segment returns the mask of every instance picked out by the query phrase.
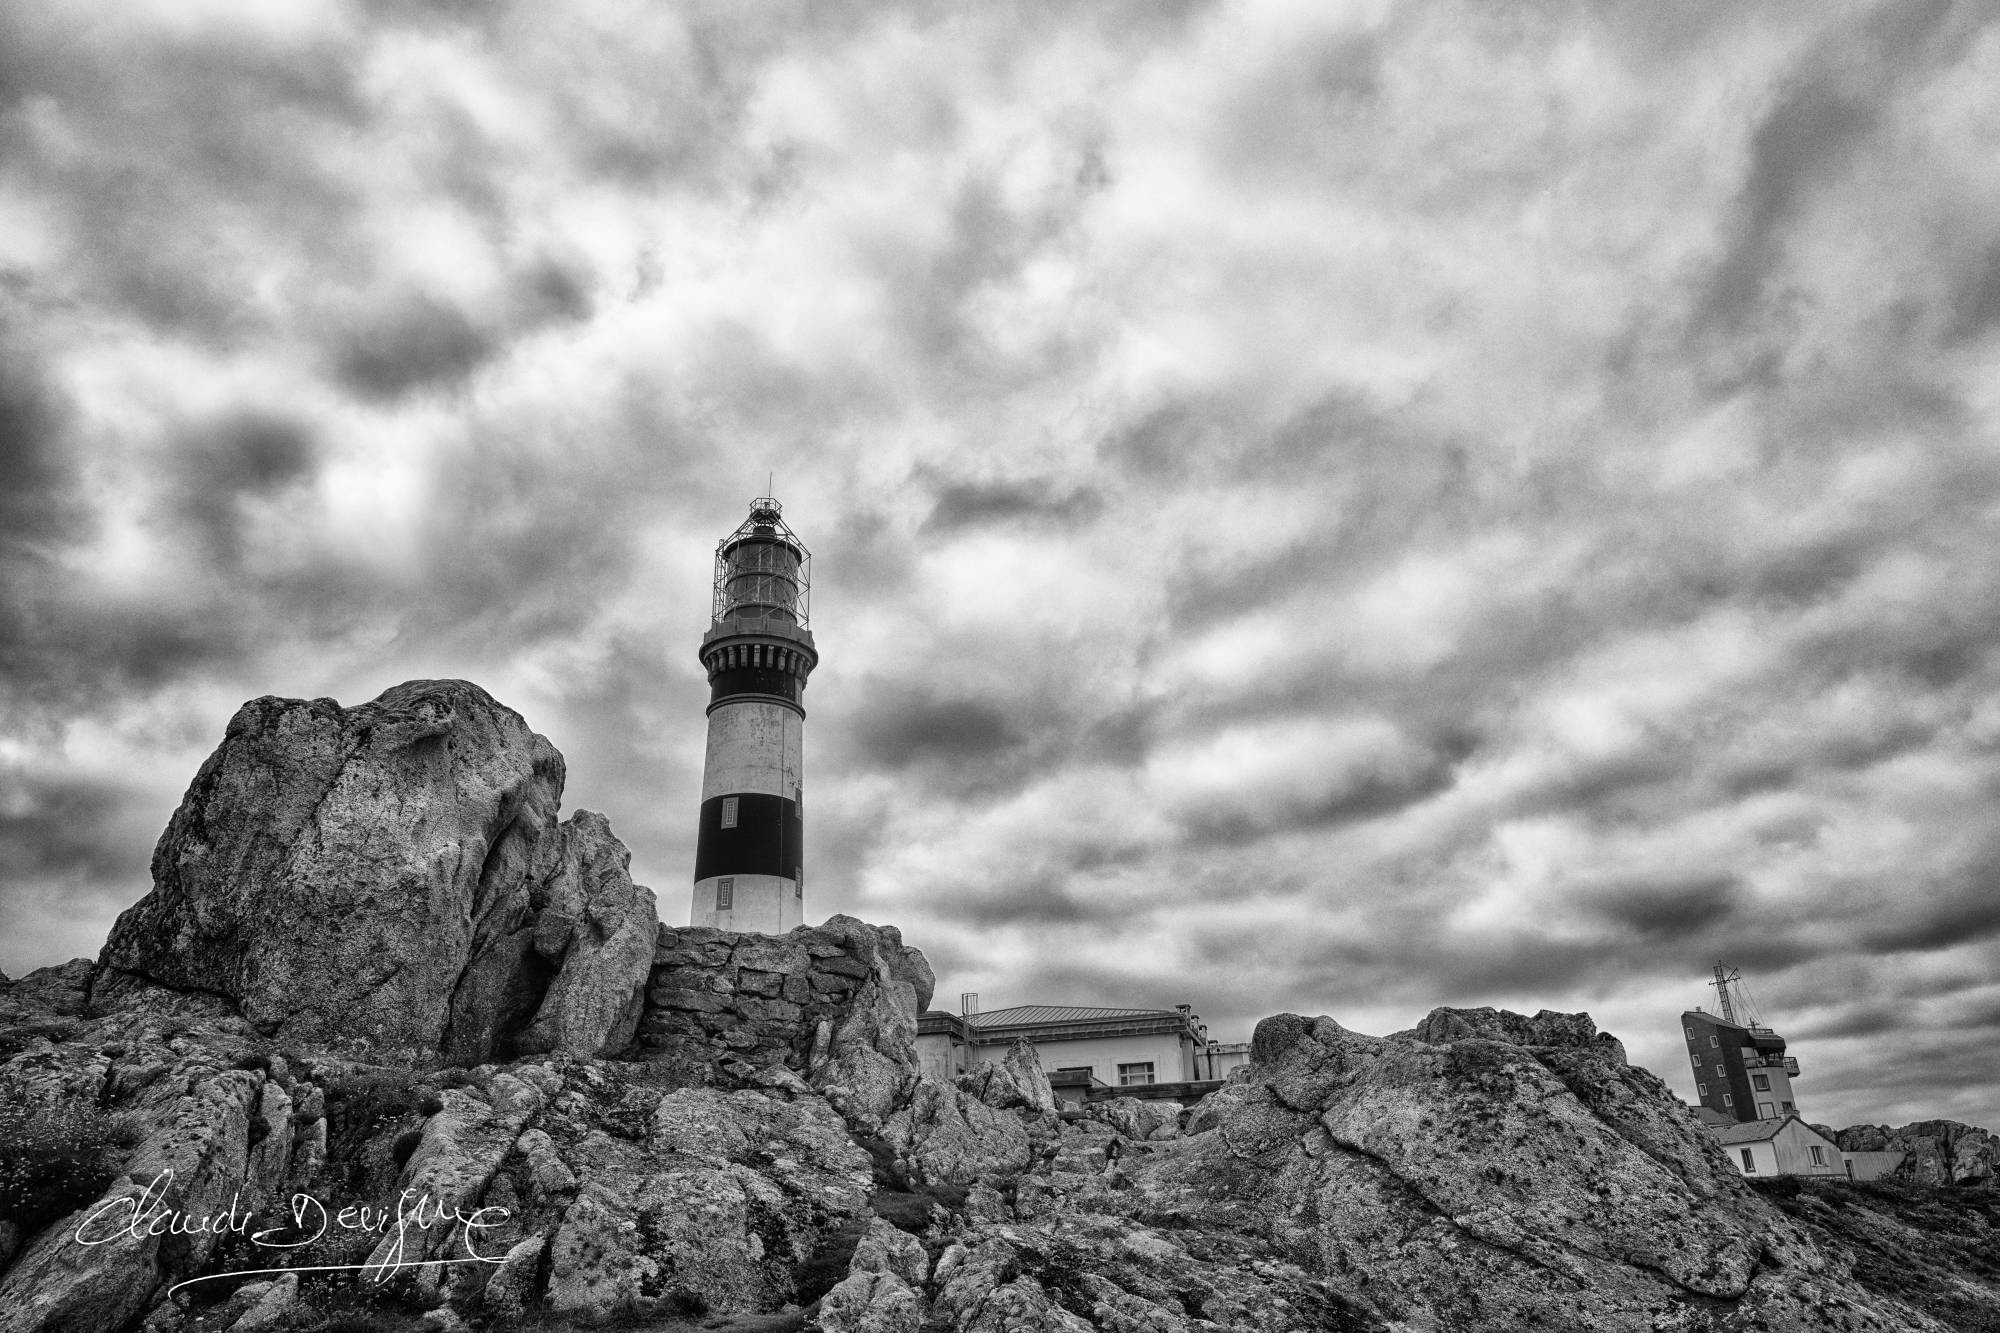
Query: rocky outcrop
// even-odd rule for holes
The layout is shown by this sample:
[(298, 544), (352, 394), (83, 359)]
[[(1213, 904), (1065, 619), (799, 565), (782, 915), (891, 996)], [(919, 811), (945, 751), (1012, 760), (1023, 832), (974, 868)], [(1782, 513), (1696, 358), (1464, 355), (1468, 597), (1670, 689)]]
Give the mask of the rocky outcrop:
[[(290, 1182), (291, 1151), (299, 1127), (291, 1073), (284, 1061), (257, 1055), (258, 1035), (212, 998), (160, 996), (155, 1006), (21, 1042), (0, 1066), (0, 1101), (41, 1108), (78, 1128), (64, 1146), (71, 1157), (98, 1147), (107, 1152), (102, 1177), (59, 1207), (56, 1222), (40, 1227), (0, 1277), (0, 1331), (112, 1329), (150, 1305), (165, 1283), (200, 1271), (215, 1259), (223, 1238), (214, 1233), (158, 1234), (144, 1222), (161, 1209), (196, 1217), (257, 1210), (279, 1198)], [(46, 1023), (42, 998), (68, 1008), (60, 978), (50, 969), (25, 979), (0, 1009), (0, 1029), (17, 1037)], [(3, 1155), (15, 1163), (31, 1145), (8, 1142)]]
[(623, 1044), (636, 1024), (655, 918), (651, 892), (630, 884), (625, 853), (599, 816), (584, 813), (557, 824), (565, 765), (556, 750), (512, 712), (466, 681), (418, 681), (400, 685), (360, 707), (267, 697), (245, 704), (197, 776), (154, 851), (152, 892), (120, 917), (101, 956), (95, 998), (108, 1004), (144, 985), (225, 997), (262, 1033), (287, 1042), (323, 1043), (357, 1039), (376, 1049), (471, 1063), (517, 1050), (599, 1054)]
[[(26, 1097), (102, 1105), (139, 1129), (115, 1155), (109, 1188), (32, 1236), (0, 1281), (0, 1331), (118, 1328), (158, 1314), (171, 1282), (266, 1262), (233, 1236), (131, 1237), (79, 1248), (76, 1225), (171, 1168), (180, 1211), (257, 1211), (299, 1190), (332, 1203), (425, 1197), (460, 1219), (413, 1233), (400, 1249), (379, 1234), (329, 1234), (297, 1262), (372, 1265), (385, 1299), (434, 1306), (433, 1324), (773, 1314), (793, 1306), (821, 1330), (1240, 1329), (1943, 1329), (1918, 1306), (1857, 1283), (1857, 1247), (1869, 1236), (1915, 1237), (1842, 1210), (1829, 1231), (1802, 1195), (1784, 1216), (1742, 1182), (1660, 1080), (1619, 1060), (1583, 1019), (1525, 1027), (1440, 1011), (1411, 1033), (1369, 1038), (1323, 1018), (1278, 1017), (1259, 1026), (1251, 1073), (1180, 1114), (1159, 1103), (1109, 1102), (1080, 1112), (1055, 1110), (1031, 1047), (949, 1082), (918, 1078), (880, 1126), (841, 1108), (781, 1059), (685, 1085), (674, 1060), (527, 1059), (469, 1070), (391, 1069), (322, 1057), (294, 1062), (221, 999), (158, 990), (155, 1004), (65, 1017), (65, 987), (42, 976), (30, 1004), (0, 993), (0, 1027), (12, 1037), (0, 1080)], [(229, 1299), (227, 1311), (310, 1327), (328, 1308), (333, 1279), (308, 1272)], [(1960, 1327), (2000, 1313), (2000, 1292), (1980, 1285), (1972, 1236), (1959, 1275), (1921, 1288), (1923, 1305), (1947, 1298)], [(1484, 1034), (1550, 1039), (1525, 1045)]]
[[(1180, 1136), (1145, 1142), (1106, 1142), (1106, 1125), (1065, 1124), (1064, 1145), (1046, 1176), (1017, 1187), (1017, 1212), (1033, 1227), (1012, 1242), (1043, 1253), (1072, 1239), (1088, 1219), (1143, 1218), (1194, 1265), (1187, 1236), (1251, 1236), (1348, 1303), (1347, 1327), (1655, 1329), (1666, 1311), (1711, 1312), (1719, 1327), (1786, 1329), (1940, 1328), (1921, 1314), (1871, 1296), (1848, 1280), (1844, 1263), (1756, 1197), (1656, 1076), (1624, 1063), (1583, 1017), (1436, 1011), (1414, 1031), (1381, 1039), (1350, 1032), (1329, 1018), (1273, 1017), (1256, 1029), (1251, 1074), (1192, 1108)], [(1156, 1321), (1189, 1318), (1184, 1292), (1170, 1302), (1124, 1282), (1115, 1263), (1092, 1270), (1157, 1309)], [(1086, 1288), (1064, 1307), (1088, 1319), (1098, 1307), (1133, 1309)]]
[(925, 1309), (921, 1294), (931, 1265), (924, 1245), (911, 1235), (875, 1218), (857, 1245), (846, 1276), (820, 1299), (817, 1321), (821, 1333), (915, 1333), (921, 1326)]
[(1928, 1120), (1895, 1127), (1862, 1124), (1839, 1130), (1818, 1126), (1813, 1127), (1845, 1152), (1899, 1151), (1904, 1154), (1892, 1177), (1913, 1183), (1992, 1186), (2000, 1185), (2000, 1137), (1985, 1130), (1950, 1120)]
[(1108, 1126), (1124, 1139), (1141, 1142), (1177, 1137), (1186, 1111), (1179, 1103), (1168, 1100), (1142, 1100), (1130, 1097), (1118, 1097), (1089, 1103), (1084, 1109), (1084, 1115)]
[[(122, 919), (100, 966), (81, 961), (0, 984), (0, 1185), (0, 1241), (0, 1333), (321, 1327), (379, 1298), (396, 1327), (583, 1327), (606, 1321), (752, 1323), (844, 1333), (1011, 1333), (1015, 1330), (1770, 1330), (1933, 1330), (2000, 1325), (1988, 1191), (1955, 1188), (1942, 1276), (1908, 1277), (1933, 1209), (1888, 1216), (1860, 1205), (1922, 1191), (1820, 1182), (1753, 1191), (1671, 1092), (1582, 1015), (1438, 1009), (1410, 1031), (1371, 1038), (1325, 1018), (1279, 1015), (1257, 1026), (1252, 1064), (1195, 1106), (1124, 1099), (1060, 1109), (1030, 1045), (948, 1081), (920, 1076), (913, 1040), (932, 974), (895, 930), (843, 918), (781, 937), (659, 929), (601, 817), (555, 822), (562, 761), (515, 717), (469, 685), (402, 686), (361, 709), (263, 699), (244, 708), (162, 838), (154, 893)], [(1863, 1144), (1929, 1153), (1937, 1180), (1974, 1181), (1991, 1139), (1943, 1122), (1883, 1132)], [(299, 1197), (324, 1207), (416, 1208), (409, 1228), (330, 1223), (277, 1261), (250, 1236), (296, 1223)], [(194, 1278), (200, 1312), (166, 1293)], [(36, 1172), (62, 1144), (67, 1172)]]
[(1022, 1174), (1053, 1153), (1058, 1129), (1055, 1100), (1032, 1044), (1016, 1040), (1001, 1062), (983, 1063), (947, 1082), (927, 1077), (916, 1083), (906, 1102), (883, 1124), (882, 1135), (907, 1178), (926, 1185), (994, 1184)]
[(581, 1184), (551, 1238), (547, 1301), (555, 1312), (598, 1318), (620, 1311), (657, 1309), (744, 1312), (777, 1308), (795, 1297), (798, 1270), (817, 1251), (825, 1233), (863, 1212), (870, 1194), (870, 1162), (837, 1113), (822, 1099), (799, 1087), (788, 1091), (685, 1089), (666, 1095), (652, 1111), (642, 1142), (585, 1132), (569, 1153)]
[(644, 1010), (645, 980), (651, 973), (659, 927), (653, 894), (629, 879), (629, 853), (601, 814), (581, 809), (560, 827), (562, 843), (551, 872), (540, 881), (544, 899), (534, 922), (533, 947), (540, 964), (555, 972), (535, 1017), (513, 1044), (522, 1052), (612, 1055), (631, 1043)]

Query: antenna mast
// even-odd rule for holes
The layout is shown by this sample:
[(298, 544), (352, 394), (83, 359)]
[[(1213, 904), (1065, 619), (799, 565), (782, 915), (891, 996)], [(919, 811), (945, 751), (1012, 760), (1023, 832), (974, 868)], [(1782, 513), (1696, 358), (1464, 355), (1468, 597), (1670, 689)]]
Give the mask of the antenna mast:
[(1730, 985), (1740, 979), (1740, 969), (1726, 969), (1724, 964), (1718, 961), (1713, 970), (1714, 980), (1711, 985), (1718, 993), (1721, 1011), (1725, 1021), (1735, 1025), (1740, 1021), (1736, 1018)]

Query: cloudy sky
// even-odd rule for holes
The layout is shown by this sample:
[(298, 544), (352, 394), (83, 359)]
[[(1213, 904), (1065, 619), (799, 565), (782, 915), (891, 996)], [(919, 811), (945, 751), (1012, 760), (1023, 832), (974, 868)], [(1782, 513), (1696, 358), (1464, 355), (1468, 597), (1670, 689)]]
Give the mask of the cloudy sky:
[(2000, 11), (1974, 4), (758, 4), (57, 1), (0, 8), (0, 967), (10, 973), (96, 951), (114, 915), (146, 891), (150, 846), (236, 706), (261, 693), (362, 702), (408, 677), (468, 677), (520, 711), (569, 758), (568, 806), (606, 810), (671, 922), (686, 916), (707, 696), (696, 660), (714, 549), (770, 475), (814, 558), (813, 626), (824, 658), (808, 692), (809, 912), (897, 924), (938, 968), (941, 1001), (1192, 1004), (1225, 1039), (1282, 1009), (1388, 1032), (1442, 1003), (1587, 1010), (1690, 1096), (1677, 1022), (1719, 957), (1739, 967), (1802, 1063), (1801, 1109), (1833, 1124), (1946, 1116), (2000, 1127), (2000, 170)]

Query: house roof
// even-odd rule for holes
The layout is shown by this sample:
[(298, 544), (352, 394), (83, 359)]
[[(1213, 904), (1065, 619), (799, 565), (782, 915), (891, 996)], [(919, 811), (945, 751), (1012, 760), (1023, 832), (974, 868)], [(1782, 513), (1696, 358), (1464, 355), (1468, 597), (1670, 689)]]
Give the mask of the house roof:
[(1795, 1114), (1721, 1126), (1711, 1126), (1711, 1132), (1719, 1143), (1726, 1145), (1755, 1142), (1774, 1138), (1786, 1125), (1795, 1121), (1808, 1133), (1829, 1143), (1833, 1142), (1806, 1123)]
[(1023, 1005), (965, 1015), (965, 1021), (973, 1027), (991, 1027), (1078, 1022), (1097, 1022), (1144, 1018), (1179, 1018), (1177, 1010), (1047, 1005)]
[(1711, 1131), (1717, 1141), (1725, 1145), (1754, 1142), (1772, 1138), (1783, 1128), (1789, 1116), (1715, 1126), (1711, 1126)]

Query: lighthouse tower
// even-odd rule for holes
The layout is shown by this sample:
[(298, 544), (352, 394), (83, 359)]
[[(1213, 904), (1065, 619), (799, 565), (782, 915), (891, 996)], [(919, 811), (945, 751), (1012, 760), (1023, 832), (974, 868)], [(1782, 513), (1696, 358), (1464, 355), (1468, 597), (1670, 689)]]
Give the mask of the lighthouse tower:
[(701, 639), (700, 656), (711, 685), (705, 765), (690, 918), (691, 925), (780, 934), (803, 924), (802, 692), (818, 657), (808, 625), (809, 552), (783, 520), (776, 498), (753, 499), (747, 519), (719, 543), (716, 556), (712, 625)]

